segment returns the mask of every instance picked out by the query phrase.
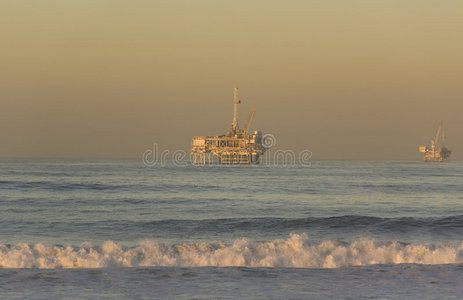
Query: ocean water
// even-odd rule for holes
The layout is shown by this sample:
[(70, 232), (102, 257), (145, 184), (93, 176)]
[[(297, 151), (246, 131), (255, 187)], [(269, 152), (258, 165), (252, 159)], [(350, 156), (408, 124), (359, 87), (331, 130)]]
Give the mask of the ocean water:
[(127, 299), (444, 299), (461, 298), (463, 289), (463, 162), (433, 163), (389, 161), (315, 161), (309, 166), (175, 166), (170, 163), (148, 167), (138, 160), (9, 160), (0, 160), (0, 299)]

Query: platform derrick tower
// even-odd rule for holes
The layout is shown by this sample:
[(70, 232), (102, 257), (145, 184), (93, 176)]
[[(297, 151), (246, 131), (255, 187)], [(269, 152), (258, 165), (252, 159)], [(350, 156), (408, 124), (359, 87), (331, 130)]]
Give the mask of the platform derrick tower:
[(258, 164), (260, 156), (263, 155), (266, 149), (262, 143), (262, 135), (261, 131), (249, 132), (255, 112), (255, 108), (252, 109), (244, 128), (240, 128), (238, 122), (238, 106), (241, 102), (238, 98), (238, 88), (235, 86), (233, 100), (233, 118), (229, 129), (226, 134), (215, 136), (195, 136), (192, 141), (191, 148), (191, 152), (194, 164), (204, 164), (215, 161), (219, 164)]

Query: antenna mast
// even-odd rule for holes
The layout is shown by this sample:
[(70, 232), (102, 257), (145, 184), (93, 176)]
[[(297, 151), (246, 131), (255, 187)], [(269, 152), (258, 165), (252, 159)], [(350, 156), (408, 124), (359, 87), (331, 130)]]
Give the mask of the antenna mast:
[(237, 95), (238, 91), (238, 87), (236, 85), (234, 88), (234, 114), (232, 124), (232, 128), (234, 132), (236, 130), (238, 126), (237, 117), (238, 104), (240, 103), (240, 100), (238, 100), (238, 96)]

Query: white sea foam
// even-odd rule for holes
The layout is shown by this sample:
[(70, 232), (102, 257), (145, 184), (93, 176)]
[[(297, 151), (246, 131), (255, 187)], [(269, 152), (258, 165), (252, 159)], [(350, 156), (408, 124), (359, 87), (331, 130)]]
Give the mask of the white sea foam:
[(7, 268), (92, 268), (115, 267), (170, 266), (188, 267), (211, 266), (284, 267), (313, 268), (333, 268), (349, 266), (362, 266), (374, 264), (396, 264), (405, 263), (428, 264), (451, 264), (463, 262), (463, 244), (456, 246), (411, 244), (407, 245), (395, 242), (381, 243), (366, 239), (356, 241), (349, 244), (344, 244), (334, 241), (327, 241), (317, 244), (311, 243), (305, 234), (293, 234), (286, 240), (281, 239), (265, 242), (258, 242), (239, 239), (230, 244), (218, 242), (169, 245), (152, 241), (144, 241), (137, 246), (128, 248), (111, 241), (107, 241), (100, 247), (94, 247), (88, 244), (83, 244), (80, 248), (73, 247), (49, 246), (41, 244), (30, 245), (26, 244), (8, 245), (0, 245), (0, 267)]

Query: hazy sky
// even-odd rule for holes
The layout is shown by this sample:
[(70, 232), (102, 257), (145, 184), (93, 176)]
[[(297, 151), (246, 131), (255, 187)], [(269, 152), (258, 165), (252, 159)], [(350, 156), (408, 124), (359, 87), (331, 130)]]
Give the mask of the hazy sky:
[(463, 160), (463, 0), (399, 0), (239, 1), (67, 0), (45, 1), (0, 0), (0, 157), (138, 157), (155, 142), (161, 150), (188, 149), (193, 135), (212, 135), (225, 133), (231, 123), (233, 110), (233, 85), (239, 85), (241, 124), (245, 120), (252, 106), (257, 108), (253, 128), (276, 135), (279, 149), (311, 150), (317, 159), (397, 159), (420, 160), (417, 145), (430, 142), (440, 120), (444, 121), (447, 134), (447, 146), (453, 150), (453, 160)]

